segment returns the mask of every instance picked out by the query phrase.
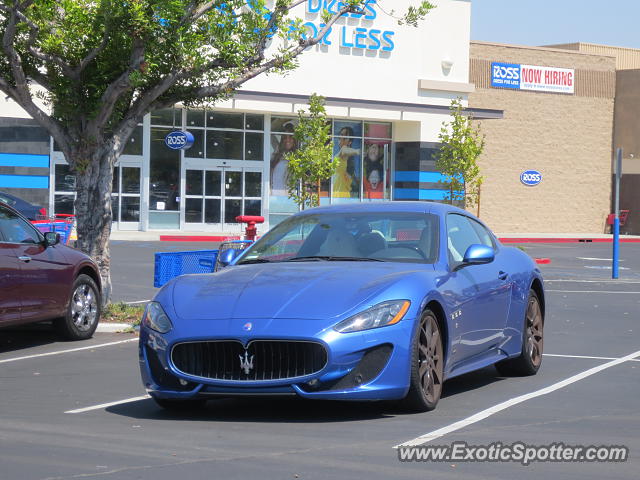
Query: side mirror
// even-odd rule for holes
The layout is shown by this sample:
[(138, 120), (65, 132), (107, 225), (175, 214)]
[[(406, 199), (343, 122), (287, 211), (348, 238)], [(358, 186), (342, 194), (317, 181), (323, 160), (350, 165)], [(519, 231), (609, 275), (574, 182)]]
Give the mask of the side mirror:
[(222, 267), (226, 267), (243, 251), (237, 250), (230, 248), (232, 249), (227, 249), (220, 252), (218, 258), (218, 264)]
[(484, 264), (491, 263), (495, 258), (495, 254), (494, 249), (485, 245), (478, 244), (474, 244), (469, 246), (465, 253), (462, 263), (469, 265)]
[(46, 247), (54, 246), (60, 243), (60, 234), (55, 232), (45, 232), (44, 235), (44, 243)]

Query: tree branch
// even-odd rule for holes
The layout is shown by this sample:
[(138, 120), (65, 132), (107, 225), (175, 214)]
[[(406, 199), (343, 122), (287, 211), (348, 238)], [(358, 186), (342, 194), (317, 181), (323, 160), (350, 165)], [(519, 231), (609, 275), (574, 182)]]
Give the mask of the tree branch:
[(15, 81), (15, 86), (11, 86), (5, 79), (0, 79), (0, 88), (6, 93), (41, 125), (51, 134), (65, 152), (70, 151), (70, 144), (67, 136), (61, 124), (37, 106), (33, 101), (29, 83), (25, 74), (21, 58), (13, 46), (17, 33), (18, 7), (27, 8), (34, 0), (27, 0), (21, 4), (17, 4), (10, 12), (5, 29), (2, 41), (2, 46), (3, 50), (7, 56), (13, 77)]
[(145, 46), (143, 40), (139, 38), (134, 38), (133, 44), (128, 68), (115, 80), (107, 87), (101, 98), (102, 107), (94, 119), (89, 122), (88, 129), (92, 133), (96, 134), (101, 131), (109, 119), (117, 102), (120, 98), (131, 86), (131, 75), (134, 71), (139, 70), (144, 60)]

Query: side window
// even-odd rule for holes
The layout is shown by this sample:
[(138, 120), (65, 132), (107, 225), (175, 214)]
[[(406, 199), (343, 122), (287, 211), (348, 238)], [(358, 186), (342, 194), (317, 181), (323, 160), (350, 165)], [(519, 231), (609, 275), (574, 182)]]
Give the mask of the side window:
[(480, 243), (487, 246), (493, 248), (495, 251), (495, 245), (491, 235), (488, 231), (483, 225), (473, 219), (469, 219), (480, 240)]
[(463, 215), (453, 214), (447, 215), (447, 238), (449, 255), (451, 262), (461, 262), (468, 247), (473, 244), (479, 244), (483, 243), (476, 232), (469, 219)]
[(39, 243), (41, 240), (35, 229), (22, 219), (10, 211), (0, 208), (0, 229), (5, 242), (14, 243)]
[(13, 206), (16, 202), (12, 199), (4, 195), (0, 194), (0, 201), (1, 201), (9, 205), (9, 206)]

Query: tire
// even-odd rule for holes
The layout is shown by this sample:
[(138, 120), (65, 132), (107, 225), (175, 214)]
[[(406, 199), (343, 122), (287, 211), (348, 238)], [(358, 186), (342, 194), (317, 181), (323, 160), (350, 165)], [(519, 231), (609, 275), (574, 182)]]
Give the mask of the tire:
[(410, 387), (406, 397), (402, 400), (401, 405), (406, 410), (417, 412), (424, 412), (432, 410), (436, 407), (442, 392), (444, 359), (442, 341), (442, 337), (435, 314), (429, 310), (425, 310), (420, 319), (417, 332), (411, 346), (411, 364)]
[(206, 399), (172, 399), (158, 398), (152, 395), (152, 398), (158, 406), (166, 410), (177, 412), (183, 412), (196, 411), (202, 409), (206, 403)]
[(542, 361), (543, 347), (543, 334), (544, 320), (542, 312), (540, 308), (540, 302), (538, 297), (534, 290), (530, 290), (525, 314), (521, 353), (518, 357), (502, 361), (495, 365), (498, 372), (504, 376), (528, 376), (535, 375), (539, 369)]
[(71, 293), (65, 316), (56, 320), (54, 323), (56, 328), (62, 336), (69, 340), (82, 340), (91, 338), (96, 329), (100, 318), (101, 308), (101, 294), (93, 279), (87, 275), (81, 274), (76, 279), (72, 286)]

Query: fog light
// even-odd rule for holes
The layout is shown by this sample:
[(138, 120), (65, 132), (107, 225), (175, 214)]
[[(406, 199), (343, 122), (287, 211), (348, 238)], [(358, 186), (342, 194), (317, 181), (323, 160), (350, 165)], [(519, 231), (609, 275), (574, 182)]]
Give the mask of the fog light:
[(182, 379), (179, 379), (179, 381), (180, 385), (185, 386), (189, 383), (188, 382)]
[(318, 379), (313, 379), (306, 384), (311, 387), (315, 387), (319, 383)]

